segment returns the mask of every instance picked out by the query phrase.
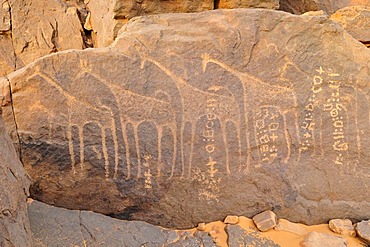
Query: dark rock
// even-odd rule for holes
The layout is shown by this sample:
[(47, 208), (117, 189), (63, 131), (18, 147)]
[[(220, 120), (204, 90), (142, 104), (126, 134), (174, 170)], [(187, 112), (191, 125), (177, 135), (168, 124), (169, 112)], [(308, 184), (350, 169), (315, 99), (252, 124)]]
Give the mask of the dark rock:
[(144, 245), (148, 247), (162, 246), (166, 247), (189, 246), (206, 246), (204, 247), (214, 246), (212, 239), (206, 233), (196, 232), (193, 237), (189, 231), (183, 231), (167, 230), (144, 222), (132, 221), (129, 222), (115, 219), (102, 215), (91, 212), (84, 211), (70, 210), (54, 207), (34, 200), (29, 206), (29, 215), (35, 246), (47, 246), (51, 247), (66, 246), (105, 246), (140, 247)]
[(359, 238), (365, 242), (365, 243), (370, 245), (370, 220), (365, 221), (365, 220), (356, 224), (356, 231)]
[(16, 154), (11, 141), (7, 133), (2, 119), (0, 114), (0, 179), (1, 183), (0, 198), (0, 246), (4, 247), (19, 246), (32, 246), (32, 239), (27, 212), (27, 202), (28, 190), (30, 183), (29, 178), (26, 174), (23, 167)]
[(228, 246), (231, 247), (249, 246), (258, 247), (279, 247), (280, 245), (267, 238), (263, 237), (258, 231), (252, 229), (252, 228), (247, 231), (238, 225), (227, 225), (226, 227), (226, 231), (228, 235)]
[(333, 22), (321, 16), (297, 16), (278, 11), (249, 9), (211, 11), (193, 14), (172, 14), (137, 18), (127, 24), (114, 44), (108, 48), (61, 52), (47, 56), (24, 68), (8, 75), (12, 91), (12, 101), (21, 148), (21, 158), (33, 179), (32, 194), (37, 199), (67, 208), (92, 210), (126, 219), (142, 220), (168, 227), (193, 227), (199, 222), (219, 220), (229, 214), (251, 216), (266, 210), (272, 210), (278, 215), (291, 221), (311, 224), (327, 222), (334, 218), (348, 218), (360, 220), (370, 218), (370, 192), (362, 188), (370, 182), (369, 160), (370, 142), (369, 67), (370, 51)]
[(261, 231), (267, 231), (273, 228), (277, 225), (277, 221), (275, 213), (274, 213), (271, 211), (266, 211), (256, 215), (253, 217), (253, 221), (257, 228)]

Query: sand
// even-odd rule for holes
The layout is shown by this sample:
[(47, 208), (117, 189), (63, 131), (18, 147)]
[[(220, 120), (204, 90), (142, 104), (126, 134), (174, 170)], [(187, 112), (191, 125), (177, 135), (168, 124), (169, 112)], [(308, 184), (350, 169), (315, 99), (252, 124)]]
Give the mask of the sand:
[[(260, 237), (267, 238), (280, 245), (283, 247), (295, 247), (300, 246), (300, 244), (303, 240), (305, 236), (296, 234), (290, 232), (277, 230), (272, 229), (266, 232), (260, 232)], [(227, 234), (225, 230), (226, 224), (220, 221), (208, 223), (207, 222), (205, 231), (209, 233), (216, 241), (215, 241), (219, 246), (223, 247), (227, 247)], [(334, 236), (340, 236), (346, 238), (349, 247), (362, 247), (367, 246), (361, 241), (355, 237), (346, 236), (334, 233), (329, 228), (328, 224), (315, 225), (311, 226), (307, 226), (302, 224), (297, 224), (309, 232), (308, 233), (313, 231), (330, 234)], [(253, 231), (258, 231), (251, 219), (244, 217), (239, 217), (239, 221), (238, 225), (240, 226), (248, 232)]]

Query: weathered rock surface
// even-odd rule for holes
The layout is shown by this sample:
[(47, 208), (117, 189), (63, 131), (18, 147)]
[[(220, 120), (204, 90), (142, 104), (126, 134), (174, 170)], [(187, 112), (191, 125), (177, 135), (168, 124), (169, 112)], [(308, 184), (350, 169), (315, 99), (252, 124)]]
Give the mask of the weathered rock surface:
[(84, 32), (81, 21), (86, 19), (87, 11), (81, 2), (77, 0), (64, 2), (60, 0), (54, 0), (50, 1), (42, 0), (2, 0), (0, 3), (0, 76), (4, 76), (11, 72), (24, 66), (45, 55), (55, 52), (68, 49), (82, 49), (90, 46), (88, 45), (89, 41)]
[(224, 220), (224, 223), (227, 224), (237, 224), (239, 221), (239, 217), (237, 216), (228, 215)]
[(323, 246), (330, 247), (348, 247), (346, 239), (343, 238), (338, 236), (334, 236), (329, 234), (323, 233), (314, 232), (310, 232), (305, 238), (304, 240), (301, 244), (302, 247), (319, 247)]
[(185, 13), (206, 11), (220, 8), (222, 9), (245, 8), (258, 8), (279, 9), (279, 0), (222, 0), (218, 1), (208, 0), (201, 0), (197, 1), (191, 0), (174, 0), (170, 1), (160, 0), (145, 0), (137, 1), (115, 0), (109, 1), (109, 3), (99, 0), (91, 0), (87, 2), (87, 7), (91, 14), (89, 20), (88, 26), (91, 27), (93, 37), (94, 47), (105, 47), (110, 45), (115, 39), (121, 27), (130, 19), (134, 17), (141, 16), (168, 13)]
[(94, 47), (104, 47), (110, 45), (115, 39), (120, 28), (130, 19), (137, 16), (149, 15), (165, 13), (180, 13), (197, 12), (214, 9), (214, 0), (208, 0), (195, 1), (191, 0), (176, 0), (172, 1), (156, 0), (129, 1), (123, 0), (117, 0), (109, 1), (109, 3), (98, 0), (91, 0), (86, 4), (91, 14), (90, 24), (93, 31)]
[(55, 52), (68, 49), (83, 49), (83, 40), (81, 34), (83, 32), (76, 8), (68, 7), (64, 2), (57, 0), (8, 0), (11, 8), (12, 31), (12, 35), (15, 53), (17, 57), (16, 64), (18, 69), (45, 55)]
[(281, 246), (275, 243), (271, 240), (262, 236), (259, 232), (252, 229), (248, 230), (248, 232), (241, 227), (237, 225), (227, 225), (226, 227), (226, 231), (228, 235), (228, 246), (231, 247), (249, 246), (260, 247), (277, 247)]
[(315, 11), (322, 10), (329, 14), (333, 13), (340, 9), (344, 8), (348, 6), (370, 6), (370, 0), (280, 0), (280, 9), (291, 13), (298, 14), (302, 14), (309, 11)]
[(284, 219), (280, 219), (279, 218), (278, 223), (274, 228), (275, 230), (280, 231), (284, 231), (296, 234), (297, 235), (303, 236), (307, 234), (308, 232), (305, 228), (300, 225), (296, 223), (293, 223)]
[(277, 225), (277, 221), (276, 216), (272, 211), (266, 211), (256, 215), (253, 217), (253, 221), (257, 228), (261, 231), (267, 231), (273, 228)]
[(334, 219), (329, 221), (329, 227), (333, 232), (344, 235), (352, 236), (356, 236), (355, 228), (354, 227), (350, 219)]
[(0, 179), (1, 183), (0, 198), (0, 246), (4, 247), (11, 246), (32, 246), (32, 240), (29, 222), (27, 212), (27, 206), (26, 202), (30, 183), (29, 178), (26, 174), (23, 167), (16, 154), (10, 138), (7, 134), (5, 128), (3, 121), (0, 114)]
[(189, 227), (201, 222), (223, 219), (228, 214), (250, 216), (271, 209), (281, 217), (295, 222), (322, 223), (334, 218), (366, 219), (370, 217), (369, 187), (370, 182), (369, 159), (370, 148), (369, 67), (370, 51), (337, 25), (321, 16), (296, 16), (279, 11), (238, 9), (213, 11), (193, 14), (173, 14), (137, 18), (126, 25), (117, 41), (110, 48), (60, 52), (43, 58), (8, 76), (12, 91), (13, 107), (18, 131), (22, 160), (33, 179), (32, 194), (37, 199), (68, 208), (93, 210), (127, 219), (143, 220), (164, 226)]
[(7, 33), (0, 33), (0, 76), (3, 76), (14, 71), (16, 67), (15, 63), (16, 59), (14, 52), (14, 50), (12, 40), (10, 35), (8, 31)]
[(32, 231), (34, 238), (34, 246), (47, 246), (51, 247), (64, 246), (109, 246), (113, 247), (117, 246), (140, 247), (144, 245), (150, 247), (158, 246), (171, 247), (189, 246), (192, 247), (202, 246), (207, 247), (215, 246), (211, 237), (206, 233), (197, 231), (193, 234), (189, 231), (183, 231), (167, 230), (144, 222), (134, 221), (122, 221), (91, 212), (85, 211), (70, 210), (54, 207), (34, 200), (29, 206), (29, 215)]
[(356, 224), (356, 231), (359, 238), (365, 242), (365, 243), (370, 245), (370, 220), (365, 221), (365, 220)]
[(261, 8), (274, 9), (278, 9), (279, 7), (279, 0), (219, 0), (215, 7), (216, 8), (232, 9), (235, 8)]
[(353, 6), (347, 7), (339, 10), (329, 17), (330, 19), (342, 26), (344, 29), (356, 39), (368, 46), (370, 45), (370, 7), (360, 6)]

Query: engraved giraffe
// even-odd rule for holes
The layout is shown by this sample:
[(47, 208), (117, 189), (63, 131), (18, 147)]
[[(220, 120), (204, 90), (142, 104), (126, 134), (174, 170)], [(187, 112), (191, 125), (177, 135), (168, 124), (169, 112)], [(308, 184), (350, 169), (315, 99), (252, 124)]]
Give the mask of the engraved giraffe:
[(217, 102), (221, 102), (230, 107), (226, 110), (218, 104), (215, 109), (215, 112), (220, 122), (225, 149), (226, 157), (226, 169), (228, 174), (230, 174), (229, 159), (229, 150), (227, 144), (226, 130), (227, 122), (232, 122), (236, 128), (238, 141), (239, 161), (241, 160), (241, 144), (240, 139), (241, 126), (239, 105), (233, 97), (216, 94), (209, 91), (203, 91), (192, 86), (183, 79), (177, 76), (171, 71), (159, 62), (152, 58), (146, 55), (142, 60), (142, 68), (147, 60), (148, 61), (154, 64), (171, 78), (173, 79), (179, 92), (182, 108), (180, 135), (181, 151), (182, 177), (185, 176), (184, 147), (184, 132), (186, 123), (190, 123), (191, 127), (191, 139), (189, 160), (188, 169), (188, 176), (191, 177), (192, 163), (192, 157), (194, 148), (196, 123), (200, 117), (208, 115), (207, 108), (207, 99), (213, 98)]
[[(284, 102), (281, 106), (283, 115), (284, 127), (285, 134), (287, 147), (287, 154), (283, 161), (286, 164), (290, 158), (291, 153), (289, 135), (287, 129), (286, 116), (287, 112), (294, 111), (297, 109), (297, 103), (295, 99), (294, 91), (289, 88), (275, 85), (271, 85), (245, 72), (241, 72), (222, 62), (216, 59), (211, 58), (209, 54), (203, 54), (202, 57), (203, 66), (203, 71), (206, 71), (208, 63), (213, 63), (218, 65), (238, 78), (242, 83), (244, 94), (244, 101), (245, 113), (253, 107), (249, 105), (250, 100), (249, 97), (252, 98), (253, 96), (253, 103), (256, 105), (262, 105), (267, 103), (276, 102)], [(249, 134), (247, 132), (246, 136), (247, 148), (247, 166), (246, 170), (248, 171), (250, 164), (250, 160), (251, 154)], [(267, 97), (263, 97), (256, 92), (269, 92)], [(248, 113), (245, 117), (245, 122), (248, 127), (248, 117)]]
[[(83, 130), (85, 125), (91, 123), (98, 125), (101, 131), (102, 143), (102, 148), (104, 159), (105, 178), (108, 178), (110, 174), (109, 166), (108, 149), (106, 139), (107, 138), (106, 131), (108, 128), (112, 130), (114, 139), (114, 146), (115, 150), (118, 150), (118, 143), (115, 134), (116, 124), (113, 118), (112, 119), (113, 113), (109, 107), (103, 105), (99, 108), (89, 102), (75, 96), (69, 92), (46, 74), (39, 69), (34, 72), (46, 81), (45, 82), (55, 88), (61, 95), (65, 97), (67, 108), (66, 106), (67, 126), (66, 134), (71, 160), (71, 165), (72, 171), (75, 175), (77, 173), (76, 169), (75, 150), (73, 143), (72, 131), (73, 125), (78, 129), (80, 152), (80, 169), (84, 170), (85, 155), (84, 152), (84, 141)], [(50, 122), (53, 119), (48, 118)]]
[[(95, 73), (85, 65), (84, 66), (86, 73), (98, 79), (102, 83), (110, 89), (114, 96), (115, 100), (118, 104), (119, 115), (123, 138), (125, 143), (126, 153), (127, 174), (126, 179), (131, 179), (131, 167), (129, 143), (127, 133), (127, 125), (132, 124), (134, 131), (134, 139), (138, 165), (137, 170), (137, 178), (141, 178), (141, 162), (138, 129), (139, 125), (145, 121), (153, 123), (156, 125), (158, 133), (158, 144), (157, 142), (158, 150), (158, 162), (157, 173), (160, 177), (162, 162), (162, 137), (164, 128), (166, 127), (170, 129), (172, 133), (174, 142), (173, 149), (174, 151), (172, 159), (172, 166), (170, 178), (173, 176), (175, 167), (177, 148), (177, 130), (175, 112), (170, 103), (159, 99), (137, 94), (127, 90), (122, 87), (109, 82)], [(116, 178), (118, 168), (116, 163), (115, 170), (115, 176)]]

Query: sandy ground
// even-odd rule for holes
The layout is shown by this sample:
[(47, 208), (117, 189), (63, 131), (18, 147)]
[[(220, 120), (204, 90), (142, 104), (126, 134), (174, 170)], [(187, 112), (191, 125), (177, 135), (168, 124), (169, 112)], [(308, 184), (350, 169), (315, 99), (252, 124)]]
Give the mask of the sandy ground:
[[(285, 231), (280, 231), (272, 229), (266, 232), (260, 232), (261, 237), (269, 239), (283, 247), (295, 247), (300, 246), (300, 243), (304, 240), (304, 236)], [(205, 230), (207, 232), (215, 239), (217, 244), (222, 247), (227, 247), (227, 235), (225, 230), (226, 224), (220, 221), (208, 223)], [(357, 238), (353, 237), (346, 236), (334, 233), (329, 229), (328, 224), (315, 225), (311, 226), (307, 226), (302, 224), (297, 224), (310, 232), (315, 231), (317, 232), (330, 234), (336, 236), (340, 236), (346, 238), (349, 247), (362, 247), (367, 246)], [(237, 224), (247, 231), (258, 231), (251, 219), (244, 217), (239, 217), (239, 223)]]

